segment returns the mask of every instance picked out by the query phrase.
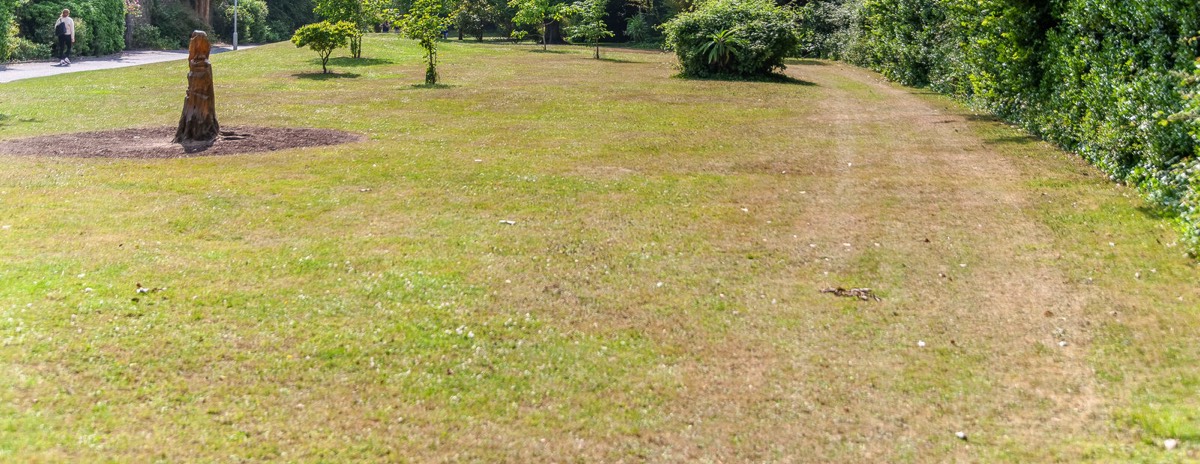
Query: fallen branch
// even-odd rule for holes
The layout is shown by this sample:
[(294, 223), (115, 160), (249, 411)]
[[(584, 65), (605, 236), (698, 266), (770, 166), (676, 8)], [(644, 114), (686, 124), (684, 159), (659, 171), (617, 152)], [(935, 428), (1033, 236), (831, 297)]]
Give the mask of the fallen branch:
[(827, 288), (820, 291), (823, 293), (831, 293), (836, 296), (843, 297), (857, 298), (863, 301), (868, 301), (872, 300), (877, 301), (881, 301), (881, 299), (873, 293), (871, 289), (867, 288), (857, 288), (847, 289), (840, 287), (835, 288)]

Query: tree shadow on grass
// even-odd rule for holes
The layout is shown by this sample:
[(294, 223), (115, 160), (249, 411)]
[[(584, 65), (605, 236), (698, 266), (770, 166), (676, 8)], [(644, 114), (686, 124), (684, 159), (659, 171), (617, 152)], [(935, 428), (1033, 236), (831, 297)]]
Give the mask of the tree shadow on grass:
[[(388, 64), (394, 64), (392, 60), (377, 58), (362, 58), (342, 57), (330, 58), (328, 65), (332, 66), (345, 67), (355, 67), (372, 66)], [(314, 60), (313, 63), (318, 65), (320, 64), (319, 60)]]
[[(494, 38), (486, 38), (482, 41), (477, 41), (473, 38), (472, 38), (457, 43), (466, 44), (492, 45), (509, 46), (529, 45), (528, 41), (515, 41), (509, 38), (502, 38), (496, 37)], [(540, 44), (534, 44), (539, 47), (540, 47)]]
[(661, 46), (642, 45), (625, 43), (609, 42), (602, 42), (602, 51), (611, 50), (631, 53), (652, 54), (668, 54), (673, 53), (662, 49)]
[(198, 141), (194, 142), (189, 142), (177, 143), (183, 148), (185, 153), (190, 154), (203, 153), (213, 146), (214, 142), (212, 141)]
[(825, 61), (813, 59), (788, 59), (784, 62), (789, 65), (812, 66), (827, 66), (830, 64)]
[(558, 54), (568, 54), (572, 52), (565, 50), (559, 50), (549, 49), (545, 50), (538, 48), (540, 49), (529, 50), (530, 53), (535, 53)]
[(785, 75), (774, 74), (762, 80), (766, 82), (772, 82), (784, 84), (807, 86), (816, 86), (815, 83)]
[(337, 73), (333, 72), (327, 73), (317, 73), (301, 73), (293, 74), (294, 77), (301, 79), (321, 81), (336, 79), (351, 79), (360, 77), (360, 74), (354, 73)]
[(688, 80), (705, 81), (746, 82), (758, 82), (775, 83), (805, 86), (816, 86), (817, 84), (811, 82), (785, 75), (774, 73), (768, 75), (751, 77), (715, 75), (711, 76), (701, 77), (688, 76), (680, 74), (674, 77)]
[(1024, 134), (1023, 135), (1005, 136), (986, 139), (985, 143), (994, 145), (997, 144), (1012, 144), (1025, 145), (1039, 142), (1042, 140), (1032, 135)]
[(15, 121), (13, 115), (11, 115), (0, 113), (0, 127), (9, 126), (13, 125), (14, 122), (27, 123), (35, 123), (42, 122), (42, 120), (35, 118), (15, 118)]
[(990, 114), (970, 114), (965, 116), (967, 120), (971, 121), (986, 122), (1004, 122), (1004, 120), (997, 116)]
[(1135, 209), (1145, 217), (1152, 220), (1163, 220), (1174, 219), (1178, 217), (1178, 214), (1164, 208), (1151, 205), (1136, 206)]
[(454, 85), (444, 84), (413, 84), (407, 87), (400, 88), (400, 90), (411, 90), (434, 89), (448, 89), (458, 87)]
[(641, 61), (632, 60), (617, 58), (606, 57), (602, 57), (598, 59), (601, 61), (615, 63), (626, 64), (645, 63), (647, 62)]

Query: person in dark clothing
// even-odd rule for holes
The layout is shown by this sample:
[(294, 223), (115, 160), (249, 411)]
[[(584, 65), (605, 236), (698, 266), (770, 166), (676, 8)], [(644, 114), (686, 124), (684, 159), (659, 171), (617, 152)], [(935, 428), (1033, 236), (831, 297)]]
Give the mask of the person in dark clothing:
[(69, 58), (75, 38), (75, 25), (73, 20), (70, 16), (70, 9), (64, 9), (55, 24), (55, 34), (57, 38), (60, 55), (60, 60), (59, 65), (68, 66), (71, 64)]

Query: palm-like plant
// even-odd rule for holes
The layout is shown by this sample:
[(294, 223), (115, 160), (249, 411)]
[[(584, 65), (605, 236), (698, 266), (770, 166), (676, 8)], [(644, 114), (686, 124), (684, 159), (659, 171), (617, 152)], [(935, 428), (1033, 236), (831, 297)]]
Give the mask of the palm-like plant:
[(727, 29), (714, 34), (709, 37), (710, 41), (703, 44), (699, 51), (703, 55), (707, 55), (708, 64), (717, 66), (718, 71), (727, 71), (733, 57), (740, 57), (748, 44), (745, 40), (734, 36), (738, 29)]

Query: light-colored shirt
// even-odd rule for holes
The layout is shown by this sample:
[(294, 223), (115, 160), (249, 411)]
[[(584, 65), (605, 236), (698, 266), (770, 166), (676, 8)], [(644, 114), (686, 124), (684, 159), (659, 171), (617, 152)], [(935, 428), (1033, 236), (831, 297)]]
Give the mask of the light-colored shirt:
[(58, 24), (62, 23), (66, 23), (66, 35), (70, 36), (74, 39), (75, 31), (75, 27), (73, 19), (70, 17), (59, 17), (55, 24), (56, 31)]

